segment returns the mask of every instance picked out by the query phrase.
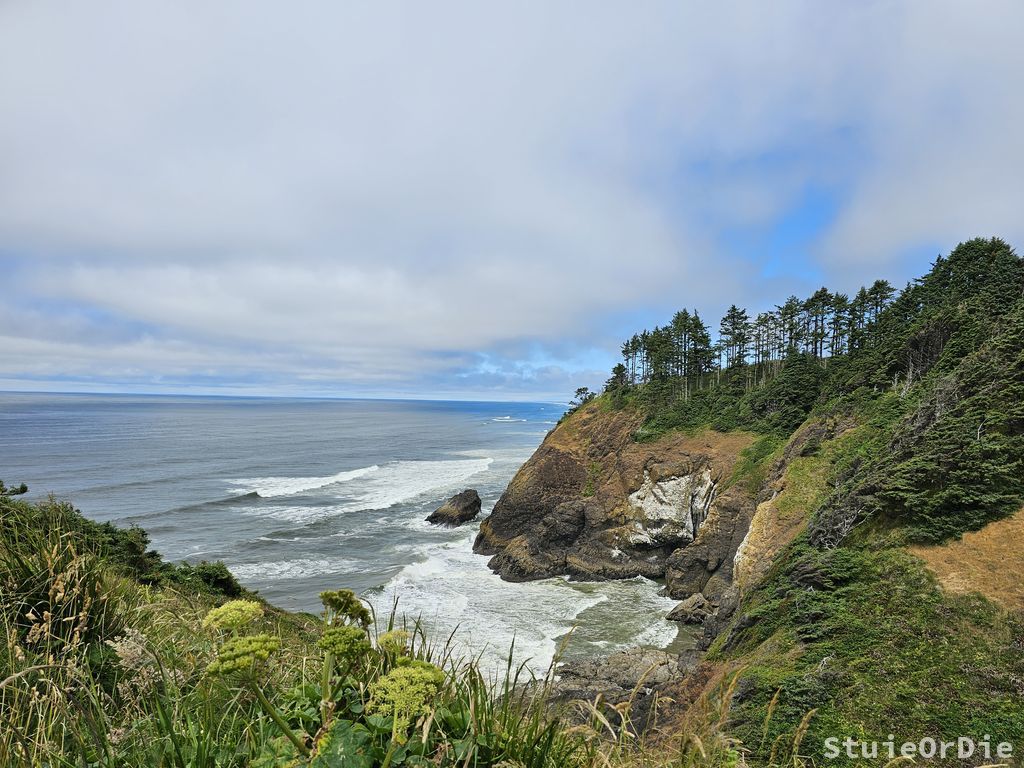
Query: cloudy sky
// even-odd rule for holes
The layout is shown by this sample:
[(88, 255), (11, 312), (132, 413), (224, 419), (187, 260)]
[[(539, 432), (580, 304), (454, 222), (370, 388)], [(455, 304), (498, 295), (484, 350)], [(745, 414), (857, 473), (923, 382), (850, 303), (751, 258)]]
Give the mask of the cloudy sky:
[(623, 337), (688, 305), (714, 319), (733, 300), (756, 311), (824, 284), (847, 291), (880, 276), (902, 284), (962, 239), (995, 233), (1024, 249), (1024, 4), (1018, 2), (583, 2), (449, 3), (96, 0), (89, 3), (0, 0), (0, 389), (567, 399), (576, 386), (602, 382)]

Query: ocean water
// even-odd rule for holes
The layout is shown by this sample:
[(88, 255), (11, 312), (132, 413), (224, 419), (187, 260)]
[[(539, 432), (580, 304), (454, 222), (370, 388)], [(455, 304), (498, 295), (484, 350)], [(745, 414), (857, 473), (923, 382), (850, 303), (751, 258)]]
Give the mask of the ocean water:
[(479, 523), (448, 530), (428, 525), (423, 519), (450, 495), (467, 487), (479, 490), (486, 516), (513, 475), (557, 421), (564, 408), (554, 404), (15, 394), (0, 393), (0, 480), (30, 485), (30, 499), (52, 494), (69, 499), (90, 519), (143, 526), (162, 555), (174, 561), (224, 560), (243, 584), (285, 609), (319, 612), (318, 592), (341, 587), (354, 589), (386, 616), (396, 598), (401, 613), (421, 620), (439, 637), (454, 632), (457, 644), (498, 666), (515, 640), (515, 658), (542, 672), (561, 644), (567, 657), (604, 653), (635, 645), (665, 647), (676, 637), (676, 625), (662, 619), (673, 602), (659, 595), (659, 585), (642, 579), (607, 583), (573, 583), (560, 578), (520, 584), (501, 582), (471, 548)]

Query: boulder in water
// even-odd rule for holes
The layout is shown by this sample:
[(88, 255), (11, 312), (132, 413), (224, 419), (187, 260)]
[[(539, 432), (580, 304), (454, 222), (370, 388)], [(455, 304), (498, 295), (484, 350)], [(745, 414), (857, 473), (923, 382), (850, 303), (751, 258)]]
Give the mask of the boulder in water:
[(481, 510), (481, 500), (477, 491), (473, 489), (468, 489), (453, 496), (444, 504), (427, 517), (426, 521), (432, 524), (454, 527), (470, 521), (477, 517)]

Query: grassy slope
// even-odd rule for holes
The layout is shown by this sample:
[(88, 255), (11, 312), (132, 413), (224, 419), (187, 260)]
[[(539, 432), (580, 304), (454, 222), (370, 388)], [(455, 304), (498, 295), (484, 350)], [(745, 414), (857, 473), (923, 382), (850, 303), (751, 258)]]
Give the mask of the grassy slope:
[(1009, 518), (994, 522), (977, 532), (965, 534), (961, 540), (950, 542), (944, 545), (914, 546), (910, 548), (911, 553), (921, 558), (936, 576), (944, 589), (955, 594), (979, 593), (1010, 610), (1024, 612), (1024, 545), (1024, 509)]
[[(243, 626), (216, 625), (206, 619), (225, 595), (149, 554), (137, 563), (139, 534), (96, 526), (61, 503), (27, 504), (0, 493), (0, 628), (7, 646), (0, 656), (0, 765), (184, 768), (308, 766), (314, 768), (502, 766), (506, 768), (585, 768), (633, 763), (631, 747), (597, 738), (603, 723), (596, 715), (593, 727), (566, 727), (545, 704), (544, 686), (521, 687), (527, 676), (511, 668), (503, 681), (489, 682), (472, 660), (453, 659), (449, 646), (428, 640), (415, 624), (396, 636), (360, 628), (366, 611), (351, 594), (346, 614), (325, 614), (325, 619), (279, 611), (249, 595), (245, 612), (259, 613)], [(268, 652), (268, 659), (250, 655), (240, 668), (217, 673), (215, 666), (235, 658), (228, 651), (236, 641)], [(354, 630), (356, 640), (337, 641), (330, 652), (319, 646), (330, 630)]]
[[(908, 553), (894, 530), (868, 526), (839, 548), (825, 549), (812, 545), (806, 532), (779, 557), (764, 583), (746, 598), (732, 629), (720, 636), (709, 657), (743, 670), (741, 689), (732, 713), (731, 731), (751, 749), (756, 762), (765, 763), (787, 757), (796, 731), (807, 713), (814, 710), (800, 753), (821, 760), (824, 739), (832, 735), (883, 741), (892, 733), (902, 740), (928, 735), (952, 740), (959, 736), (991, 734), (1001, 740), (1024, 744), (1024, 619), (976, 595), (955, 595), (943, 591), (919, 559)], [(843, 439), (833, 450), (825, 443), (821, 453), (829, 453), (833, 476), (871, 439), (860, 429), (859, 440)]]
[[(145, 548), (146, 535), (138, 530), (122, 530), (88, 521), (67, 504), (47, 501), (36, 505), (0, 495), (0, 628), (7, 640), (0, 664), (0, 765), (239, 765), (258, 748), (267, 730), (252, 701), (204, 676), (205, 667), (214, 655), (215, 638), (200, 626), (206, 612), (227, 597), (255, 597), (241, 589), (222, 565), (202, 569), (172, 566)], [(281, 637), (292, 652), (281, 659), (275, 679), (289, 679), (312, 649), (313, 618), (266, 607), (260, 628)]]

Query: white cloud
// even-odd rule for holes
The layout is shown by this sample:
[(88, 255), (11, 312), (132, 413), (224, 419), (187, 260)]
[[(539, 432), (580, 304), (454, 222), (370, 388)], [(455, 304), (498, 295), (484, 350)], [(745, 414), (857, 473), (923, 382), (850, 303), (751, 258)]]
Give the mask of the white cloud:
[[(588, 3), (281, 4), (241, 2), (126, 2), (5, 4), (0, 14), (0, 255), (17, 281), (20, 304), (3, 316), (12, 353), (0, 358), (0, 376), (144, 381), (170, 375), (286, 389), (306, 382), (343, 391), (507, 388), (550, 395), (580, 379), (595, 384), (594, 350), (615, 349), (616, 339), (601, 319), (638, 309), (698, 305), (712, 314), (730, 300), (762, 302), (769, 284), (722, 244), (723, 235), (742, 227), (771, 225), (812, 185), (834, 188), (842, 204), (810, 256), (841, 283), (874, 278), (909, 249), (992, 233), (1021, 238), (1021, 98), (1023, 9), (1016, 3), (658, 4), (630, 7)], [(537, 345), (562, 355), (554, 366), (507, 357)], [(474, 373), (480, 352), (502, 373)], [(26, 323), (27, 306), (40, 301), (48, 308)]]

